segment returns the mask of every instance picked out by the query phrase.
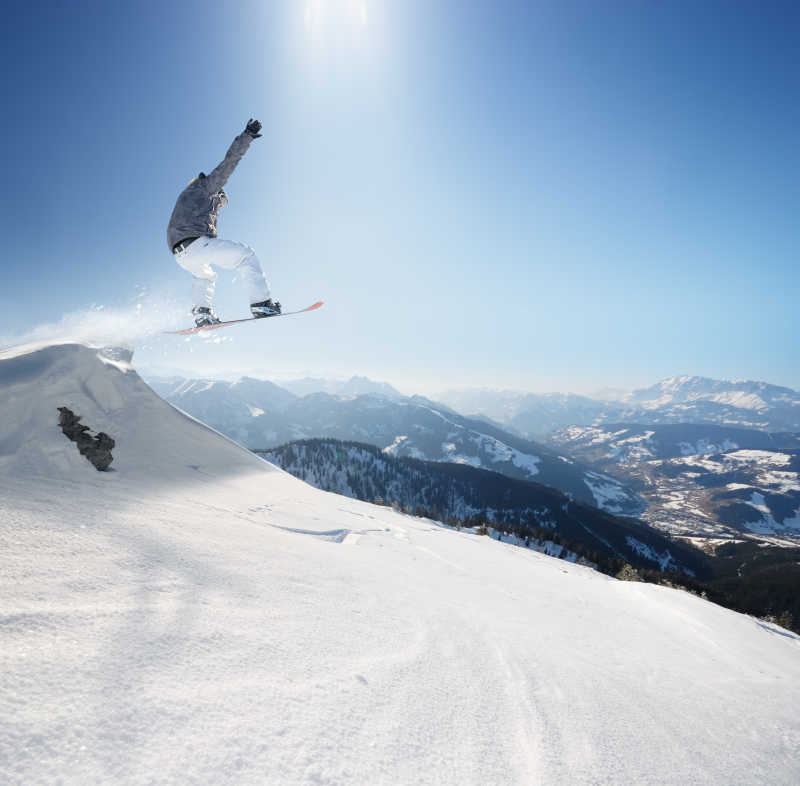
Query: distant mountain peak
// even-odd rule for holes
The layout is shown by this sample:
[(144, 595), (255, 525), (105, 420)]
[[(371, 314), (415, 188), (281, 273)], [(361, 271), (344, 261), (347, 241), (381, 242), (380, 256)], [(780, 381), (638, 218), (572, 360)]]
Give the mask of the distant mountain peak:
[[(758, 412), (767, 411), (776, 406), (781, 406), (788, 403), (800, 405), (800, 394), (792, 389), (753, 380), (721, 380), (698, 376), (681, 375), (667, 378), (649, 387), (635, 390), (623, 399), (624, 405), (641, 405), (649, 409), (670, 407), (681, 404), (706, 402), (711, 404)], [(688, 413), (685, 420), (690, 421), (693, 417)]]

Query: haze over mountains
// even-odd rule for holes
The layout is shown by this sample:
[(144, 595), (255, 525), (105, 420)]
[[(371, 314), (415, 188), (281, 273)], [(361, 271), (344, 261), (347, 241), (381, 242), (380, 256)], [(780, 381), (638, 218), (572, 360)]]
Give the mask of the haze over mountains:
[(608, 423), (686, 423), (731, 425), (771, 431), (800, 431), (800, 393), (791, 389), (754, 381), (724, 381), (695, 376), (674, 376), (648, 387), (625, 394), (618, 400), (597, 400), (572, 394), (539, 394), (484, 390), (446, 391), (436, 396), (437, 400), (468, 414), (481, 413), (532, 438), (541, 437), (556, 429), (571, 425), (600, 425)]

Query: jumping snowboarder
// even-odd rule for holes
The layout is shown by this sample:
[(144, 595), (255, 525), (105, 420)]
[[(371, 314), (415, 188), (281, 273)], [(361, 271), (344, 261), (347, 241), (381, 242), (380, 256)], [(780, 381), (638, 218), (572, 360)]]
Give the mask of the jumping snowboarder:
[(273, 316), (281, 313), (280, 303), (271, 301), (269, 287), (254, 250), (245, 244), (218, 238), (216, 225), (219, 211), (228, 201), (223, 187), (254, 139), (260, 138), (261, 122), (250, 118), (244, 131), (234, 139), (222, 162), (208, 176), (202, 172), (188, 184), (178, 198), (169, 223), (167, 233), (168, 245), (179, 265), (194, 276), (192, 313), (198, 327), (220, 323), (212, 304), (217, 274), (212, 267), (237, 271), (244, 280), (249, 292), (251, 314), (256, 318)]

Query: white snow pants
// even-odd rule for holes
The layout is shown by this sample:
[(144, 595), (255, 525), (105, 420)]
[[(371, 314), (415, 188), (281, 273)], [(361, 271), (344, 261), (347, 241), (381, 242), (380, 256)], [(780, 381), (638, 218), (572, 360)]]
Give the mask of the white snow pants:
[(210, 237), (199, 237), (184, 250), (175, 254), (176, 262), (194, 276), (193, 287), (193, 299), (195, 307), (200, 306), (212, 307), (217, 275), (212, 266), (237, 272), (247, 287), (250, 303), (260, 302), (270, 298), (270, 290), (259, 261), (252, 248), (242, 243)]

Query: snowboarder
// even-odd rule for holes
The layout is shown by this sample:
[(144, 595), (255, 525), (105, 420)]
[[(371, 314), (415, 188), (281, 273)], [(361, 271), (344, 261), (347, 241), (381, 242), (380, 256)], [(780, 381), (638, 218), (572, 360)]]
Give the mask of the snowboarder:
[(192, 311), (197, 327), (221, 322), (213, 310), (212, 302), (217, 275), (213, 267), (236, 270), (244, 280), (249, 292), (251, 312), (255, 318), (272, 316), (281, 312), (280, 303), (271, 301), (269, 287), (254, 250), (245, 244), (218, 238), (216, 225), (219, 211), (228, 201), (223, 187), (254, 139), (260, 138), (261, 122), (250, 118), (244, 131), (235, 138), (221, 163), (208, 176), (202, 172), (188, 184), (178, 198), (167, 229), (168, 245), (180, 266), (193, 275), (193, 305)]

